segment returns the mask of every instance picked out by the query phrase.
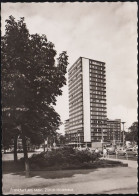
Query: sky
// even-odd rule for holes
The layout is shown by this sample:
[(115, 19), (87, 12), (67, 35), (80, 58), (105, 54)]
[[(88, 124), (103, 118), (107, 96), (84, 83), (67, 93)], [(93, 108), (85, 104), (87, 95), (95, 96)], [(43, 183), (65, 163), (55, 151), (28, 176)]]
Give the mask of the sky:
[[(120, 119), (125, 122), (125, 130), (134, 122), (137, 121), (137, 65), (137, 2), (97, 2), (93, 3), (85, 2), (81, 3), (77, 2), (71, 3), (50, 3), (46, 2), (44, 3), (1, 3), (1, 23), (2, 33), (4, 33), (5, 25), (5, 20), (12, 14), (17, 20), (21, 17), (25, 17), (25, 21), (29, 30), (30, 34), (38, 33), (39, 34), (45, 34), (48, 40), (54, 43), (58, 54), (63, 51), (67, 51), (69, 58), (69, 63), (68, 68), (81, 56), (96, 60), (106, 62), (106, 77), (107, 111), (107, 117), (110, 119)], [(57, 103), (55, 107), (56, 111), (60, 114), (62, 123), (69, 118), (68, 93), (68, 81), (67, 84), (62, 88), (63, 94), (57, 98)], [(59, 132), (64, 133), (64, 124), (60, 128)], [(66, 73), (66, 78), (68, 79)]]

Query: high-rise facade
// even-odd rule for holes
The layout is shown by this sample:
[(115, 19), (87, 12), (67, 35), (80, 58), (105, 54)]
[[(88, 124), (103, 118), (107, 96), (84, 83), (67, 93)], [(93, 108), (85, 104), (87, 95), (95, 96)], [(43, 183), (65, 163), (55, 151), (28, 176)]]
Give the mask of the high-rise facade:
[(113, 120), (108, 119), (107, 122), (107, 141), (110, 143), (115, 144), (119, 144), (121, 141), (121, 119), (117, 119)]
[(107, 121), (106, 104), (106, 78), (105, 63), (98, 61), (82, 57), (81, 57), (68, 69), (68, 76), (69, 98), (69, 132), (72, 136), (72, 142), (80, 141), (81, 143), (85, 142), (91, 144), (105, 142), (107, 141), (107, 130), (106, 125)]

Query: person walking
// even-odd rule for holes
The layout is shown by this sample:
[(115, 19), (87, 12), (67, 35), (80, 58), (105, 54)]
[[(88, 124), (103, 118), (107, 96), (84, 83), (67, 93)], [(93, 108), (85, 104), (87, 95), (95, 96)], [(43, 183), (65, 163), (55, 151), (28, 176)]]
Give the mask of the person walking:
[(99, 151), (97, 147), (95, 150), (95, 153), (99, 153)]
[(103, 152), (103, 158), (106, 158), (107, 156), (107, 151), (106, 147), (104, 147)]
[(99, 156), (99, 151), (97, 147), (95, 150), (95, 152), (97, 156), (98, 158)]

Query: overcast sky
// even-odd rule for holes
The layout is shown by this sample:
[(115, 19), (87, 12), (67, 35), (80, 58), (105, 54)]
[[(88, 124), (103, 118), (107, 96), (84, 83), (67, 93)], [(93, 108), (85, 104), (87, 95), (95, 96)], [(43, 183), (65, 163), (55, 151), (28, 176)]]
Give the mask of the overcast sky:
[[(81, 56), (87, 57), (96, 60), (102, 61), (106, 63), (107, 106), (107, 117), (111, 119), (121, 119), (126, 122), (125, 128), (127, 128), (135, 121), (137, 121), (137, 2), (116, 2), (110, 3), (106, 2), (100, 3), (101, 2), (89, 3), (46, 3), (2, 3), (1, 9), (2, 31), (4, 32), (5, 19), (12, 15), (18, 20), (21, 17), (25, 17), (25, 21), (30, 33), (45, 34), (49, 41), (53, 42), (58, 53), (65, 50), (69, 56), (69, 64), (68, 68)], [(69, 117), (68, 100), (68, 87), (67, 85), (63, 87), (63, 95), (59, 97), (58, 96), (56, 110), (60, 115), (63, 122)], [(60, 131), (64, 132), (64, 126), (60, 126)]]

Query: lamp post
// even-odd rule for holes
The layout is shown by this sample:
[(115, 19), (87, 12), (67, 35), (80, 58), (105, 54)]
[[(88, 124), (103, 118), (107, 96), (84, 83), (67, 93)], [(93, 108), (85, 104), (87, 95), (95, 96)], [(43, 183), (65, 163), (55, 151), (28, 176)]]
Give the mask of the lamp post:
[(102, 140), (102, 152), (103, 150), (103, 138), (104, 140), (103, 135), (103, 128), (101, 128), (102, 137), (101, 142)]
[(77, 134), (78, 147), (80, 147), (80, 134), (78, 129)]
[(124, 146), (124, 126), (125, 122), (121, 122), (123, 125), (123, 148)]
[(113, 147), (115, 144), (115, 135), (114, 124), (113, 127)]
[(79, 148), (80, 146), (80, 133), (78, 134), (79, 138)]
[(77, 149), (78, 147), (78, 133), (76, 134), (77, 144)]
[[(102, 152), (103, 150), (103, 129), (101, 125), (101, 138), (102, 148)], [(101, 123), (102, 125), (102, 120)]]

